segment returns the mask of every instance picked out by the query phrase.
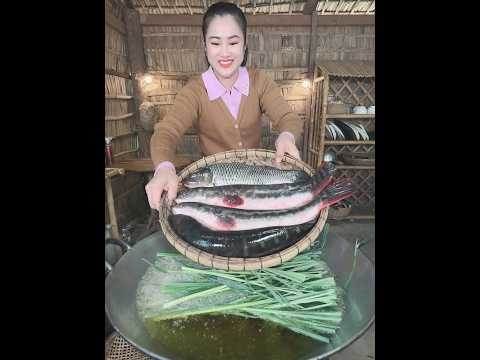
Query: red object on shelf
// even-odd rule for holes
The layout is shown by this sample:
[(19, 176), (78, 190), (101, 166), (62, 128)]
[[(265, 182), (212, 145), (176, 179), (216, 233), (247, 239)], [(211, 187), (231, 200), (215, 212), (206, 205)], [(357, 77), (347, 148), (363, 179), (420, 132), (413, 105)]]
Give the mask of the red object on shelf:
[(111, 166), (113, 163), (113, 151), (112, 147), (111, 138), (105, 138), (106, 143), (105, 148), (105, 154), (106, 166)]

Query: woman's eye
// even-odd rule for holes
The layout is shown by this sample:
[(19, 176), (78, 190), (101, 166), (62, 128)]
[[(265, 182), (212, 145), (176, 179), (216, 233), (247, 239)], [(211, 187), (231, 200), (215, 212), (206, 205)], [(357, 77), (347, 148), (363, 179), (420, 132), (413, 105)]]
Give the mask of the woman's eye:
[(217, 46), (220, 44), (218, 43), (211, 43), (212, 46)]
[(233, 43), (230, 43), (231, 46), (236, 45), (239, 43), (237, 42)]

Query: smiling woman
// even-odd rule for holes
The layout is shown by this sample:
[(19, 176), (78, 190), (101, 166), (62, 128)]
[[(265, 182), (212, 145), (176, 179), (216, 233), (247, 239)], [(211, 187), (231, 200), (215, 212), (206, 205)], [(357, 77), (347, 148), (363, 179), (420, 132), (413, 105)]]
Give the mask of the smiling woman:
[(170, 202), (176, 198), (178, 181), (172, 161), (178, 144), (186, 130), (193, 127), (198, 133), (200, 150), (204, 156), (235, 149), (261, 148), (261, 118), (264, 113), (280, 133), (275, 143), (277, 164), (287, 153), (300, 160), (299, 152), (294, 141), (301, 136), (303, 129), (303, 121), (293, 110), (282, 95), (279, 87), (264, 72), (246, 67), (247, 55), (247, 21), (241, 9), (232, 3), (218, 2), (209, 7), (203, 18), (202, 29), (206, 57), (209, 67), (201, 76), (193, 76), (177, 95), (172, 109), (155, 127), (151, 142), (151, 156), (155, 166), (155, 175), (145, 188), (151, 208), (159, 209), (162, 192), (166, 191)]
[(206, 12), (202, 29), (206, 52), (207, 61), (210, 65), (217, 76), (218, 80), (228, 89), (231, 89), (238, 76), (240, 66), (245, 66), (247, 57), (247, 49), (245, 41), (246, 37), (246, 21), (245, 17), (240, 9), (227, 3), (218, 3), (218, 6), (213, 6)]

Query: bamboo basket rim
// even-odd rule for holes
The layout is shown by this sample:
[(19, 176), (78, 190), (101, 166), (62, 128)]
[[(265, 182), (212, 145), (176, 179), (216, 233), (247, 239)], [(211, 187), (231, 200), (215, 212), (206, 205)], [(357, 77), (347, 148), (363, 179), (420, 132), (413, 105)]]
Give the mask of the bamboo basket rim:
[[(317, 221), (313, 227), (304, 237), (285, 249), (276, 253), (267, 256), (246, 258), (236, 257), (226, 257), (215, 255), (199, 249), (185, 241), (177, 235), (170, 225), (168, 218), (171, 212), (165, 193), (162, 197), (159, 213), (159, 221), (163, 232), (168, 242), (183, 255), (195, 262), (212, 268), (230, 271), (243, 271), (258, 270), (279, 265), (291, 259), (312, 246), (313, 242), (318, 238), (326, 222), (328, 215), (328, 207), (321, 210)], [(178, 175), (180, 181), (199, 169), (214, 163), (235, 161), (239, 162), (252, 161), (267, 161), (275, 159), (275, 152), (270, 150), (260, 149), (247, 149), (243, 150), (231, 150), (210, 155), (202, 158), (194, 162), (180, 171)], [(314, 174), (314, 169), (304, 162), (285, 154), (281, 163), (304, 171), (311, 176)]]

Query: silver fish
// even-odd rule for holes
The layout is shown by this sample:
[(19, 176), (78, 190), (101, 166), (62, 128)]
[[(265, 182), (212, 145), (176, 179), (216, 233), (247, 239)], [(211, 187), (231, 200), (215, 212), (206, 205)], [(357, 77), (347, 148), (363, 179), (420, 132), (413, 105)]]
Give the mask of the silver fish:
[(184, 179), (183, 183), (187, 188), (202, 187), (209, 187), (239, 184), (250, 185), (256, 185), (279, 184), (299, 182), (309, 180), (310, 176), (302, 170), (282, 170), (272, 166), (266, 166), (250, 165), (237, 162), (231, 163), (216, 163), (202, 168)]
[(322, 209), (349, 197), (352, 195), (352, 183), (346, 179), (340, 179), (328, 187), (322, 192), (312, 201), (305, 205), (291, 209), (275, 210), (249, 210), (237, 209), (208, 205), (194, 202), (188, 203), (181, 203), (172, 207), (172, 213), (176, 215), (179, 214), (190, 216), (209, 229), (217, 231), (239, 231), (270, 227), (282, 227), (303, 224), (316, 218)]
[(263, 185), (229, 185), (210, 187), (198, 187), (181, 191), (176, 198), (176, 203), (195, 202), (212, 205), (232, 208), (252, 210), (265, 210), (284, 209), (296, 207), (304, 205), (309, 202), (332, 182), (335, 166), (330, 162), (324, 162), (322, 166), (317, 170), (316, 174), (307, 181), (283, 184)]

